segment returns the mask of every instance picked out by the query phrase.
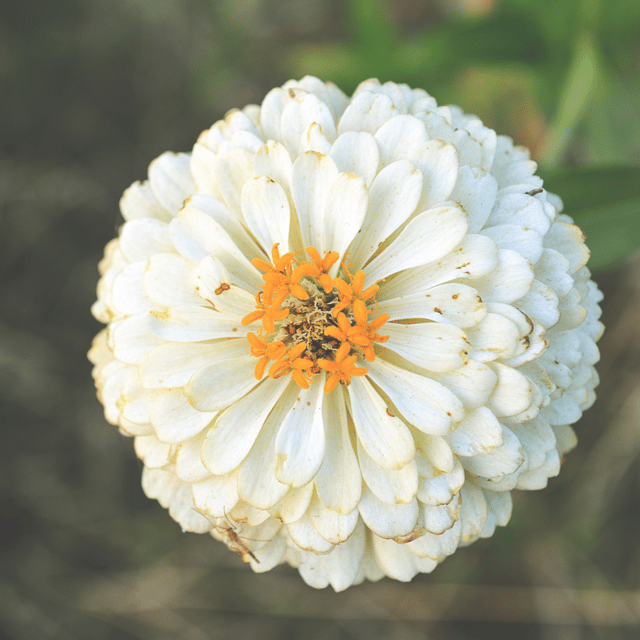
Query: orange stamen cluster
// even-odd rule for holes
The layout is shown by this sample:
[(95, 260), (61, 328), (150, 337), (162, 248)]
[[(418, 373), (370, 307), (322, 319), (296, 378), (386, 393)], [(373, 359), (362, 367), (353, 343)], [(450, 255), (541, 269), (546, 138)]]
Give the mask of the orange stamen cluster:
[(272, 249), (272, 263), (256, 258), (251, 262), (262, 271), (265, 284), (256, 296), (256, 309), (243, 318), (242, 323), (245, 327), (261, 319), (262, 327), (257, 333), (248, 333), (251, 354), (259, 359), (255, 369), (255, 379), (262, 379), (270, 362), (268, 377), (275, 379), (290, 374), (296, 383), (304, 389), (308, 388), (314, 375), (324, 370), (328, 373), (324, 391), (329, 394), (339, 382), (349, 385), (352, 377), (366, 375), (367, 368), (354, 366), (359, 356), (371, 362), (375, 359), (374, 344), (388, 341), (388, 336), (379, 335), (378, 331), (389, 318), (388, 314), (383, 314), (369, 322), (369, 316), (375, 312), (367, 309), (367, 301), (375, 302), (378, 285), (372, 285), (364, 290), (365, 272), (359, 271), (352, 277), (346, 262), (342, 262), (343, 278), (332, 278), (329, 273), (339, 258), (338, 252), (327, 252), (324, 259), (314, 247), (307, 247), (306, 252), (311, 260), (296, 260), (296, 253), (290, 252), (280, 256), (277, 243)]

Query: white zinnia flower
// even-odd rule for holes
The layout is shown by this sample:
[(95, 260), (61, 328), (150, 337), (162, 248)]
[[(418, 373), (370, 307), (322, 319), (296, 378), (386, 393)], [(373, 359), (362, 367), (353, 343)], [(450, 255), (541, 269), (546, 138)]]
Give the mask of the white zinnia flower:
[(135, 450), (144, 463), (143, 486), (187, 531), (212, 533), (261, 573), (284, 561), (298, 568), (308, 585), (338, 589), (386, 576), (405, 581), (434, 568), (441, 559), (509, 521), (512, 489), (539, 489), (558, 473), (562, 455), (576, 443), (571, 426), (594, 401), (600, 295), (585, 265), (589, 255), (580, 229), (562, 214), (560, 198), (546, 192), (527, 151), (455, 107), (441, 107), (423, 90), (366, 80), (349, 99), (335, 85), (307, 77), (271, 91), (261, 105), (234, 111), (201, 135), (190, 154), (163, 154), (150, 165), (148, 182), (132, 184), (120, 201), (125, 223), (105, 252), (94, 315), (109, 326), (97, 336), (90, 357), (107, 420), (135, 439)]

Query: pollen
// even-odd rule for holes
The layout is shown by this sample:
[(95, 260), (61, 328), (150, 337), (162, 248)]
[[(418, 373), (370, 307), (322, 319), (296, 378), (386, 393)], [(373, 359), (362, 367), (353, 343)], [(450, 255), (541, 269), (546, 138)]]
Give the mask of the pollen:
[(345, 259), (338, 268), (339, 253), (329, 250), (324, 257), (313, 247), (307, 247), (305, 252), (289, 252), (281, 256), (277, 243), (271, 251), (272, 262), (257, 257), (251, 263), (263, 272), (264, 284), (256, 294), (256, 309), (241, 319), (244, 327), (261, 321), (261, 328), (247, 335), (251, 354), (258, 359), (255, 369), (255, 376), (259, 381), (266, 375), (273, 380), (289, 374), (301, 388), (308, 388), (315, 377), (324, 370), (328, 373), (324, 391), (329, 394), (339, 383), (348, 385), (352, 377), (366, 375), (367, 367), (355, 365), (358, 360), (375, 361), (377, 344), (387, 342), (388, 337), (377, 332), (390, 319), (387, 314), (377, 315), (377, 283), (365, 288), (365, 273), (361, 270), (352, 275), (349, 262)]

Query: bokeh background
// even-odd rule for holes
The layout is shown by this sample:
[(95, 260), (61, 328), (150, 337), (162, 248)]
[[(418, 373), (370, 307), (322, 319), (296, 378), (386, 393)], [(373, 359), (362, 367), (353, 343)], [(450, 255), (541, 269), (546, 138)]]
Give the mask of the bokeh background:
[[(0, 456), (0, 637), (21, 640), (322, 639), (464, 640), (513, 638), (550, 640), (633, 639), (640, 635), (640, 259), (634, 251), (640, 243), (640, 3), (621, 0), (27, 0), (2, 4), (0, 11), (0, 258), (2, 285), (0, 300)], [(131, 181), (145, 178), (148, 162), (165, 150), (188, 151), (199, 133), (231, 108), (260, 101), (270, 88), (308, 73), (335, 81), (348, 93), (370, 75), (425, 88), (442, 103), (455, 103), (530, 148), (550, 189), (563, 195), (567, 209), (587, 233), (597, 282), (605, 292), (599, 399), (577, 425), (580, 447), (566, 458), (562, 474), (542, 492), (516, 492), (511, 525), (447, 559), (434, 573), (404, 584), (387, 580), (355, 587), (342, 594), (312, 590), (287, 566), (256, 576), (236, 555), (206, 535), (184, 534), (157, 503), (144, 498), (132, 444), (103, 420), (85, 354), (99, 325), (90, 315), (102, 248), (119, 227), (118, 198)]]

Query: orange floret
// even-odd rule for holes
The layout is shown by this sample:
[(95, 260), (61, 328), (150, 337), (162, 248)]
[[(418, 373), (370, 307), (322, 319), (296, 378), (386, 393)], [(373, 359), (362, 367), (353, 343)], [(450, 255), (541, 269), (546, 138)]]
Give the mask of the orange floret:
[(379, 289), (377, 284), (372, 285), (363, 291), (365, 279), (364, 271), (360, 270), (352, 277), (343, 262), (344, 273), (350, 278), (350, 284), (340, 278), (334, 278), (333, 283), (338, 291), (340, 302), (334, 307), (333, 312), (336, 317), (339, 312), (353, 307), (354, 313), (368, 313), (366, 309), (365, 301), (374, 297)]
[(254, 375), (259, 381), (264, 375), (267, 363), (271, 360), (277, 360), (283, 356), (286, 350), (286, 347), (283, 342), (279, 341), (267, 344), (265, 340), (251, 332), (247, 334), (247, 338), (250, 344), (250, 353), (255, 357), (259, 358), (255, 368)]
[(292, 348), (279, 359), (271, 365), (268, 376), (275, 379), (291, 373), (293, 379), (301, 388), (306, 389), (310, 386), (311, 377), (303, 372), (312, 368), (314, 364), (312, 360), (300, 357), (306, 348), (306, 343), (300, 343)]
[(351, 383), (351, 377), (366, 375), (367, 369), (363, 367), (356, 367), (355, 364), (357, 357), (356, 353), (346, 357), (343, 355), (339, 360), (338, 358), (334, 361), (323, 359), (318, 359), (318, 366), (327, 371), (328, 375), (324, 388), (325, 394), (330, 393), (340, 381), (348, 385)]

